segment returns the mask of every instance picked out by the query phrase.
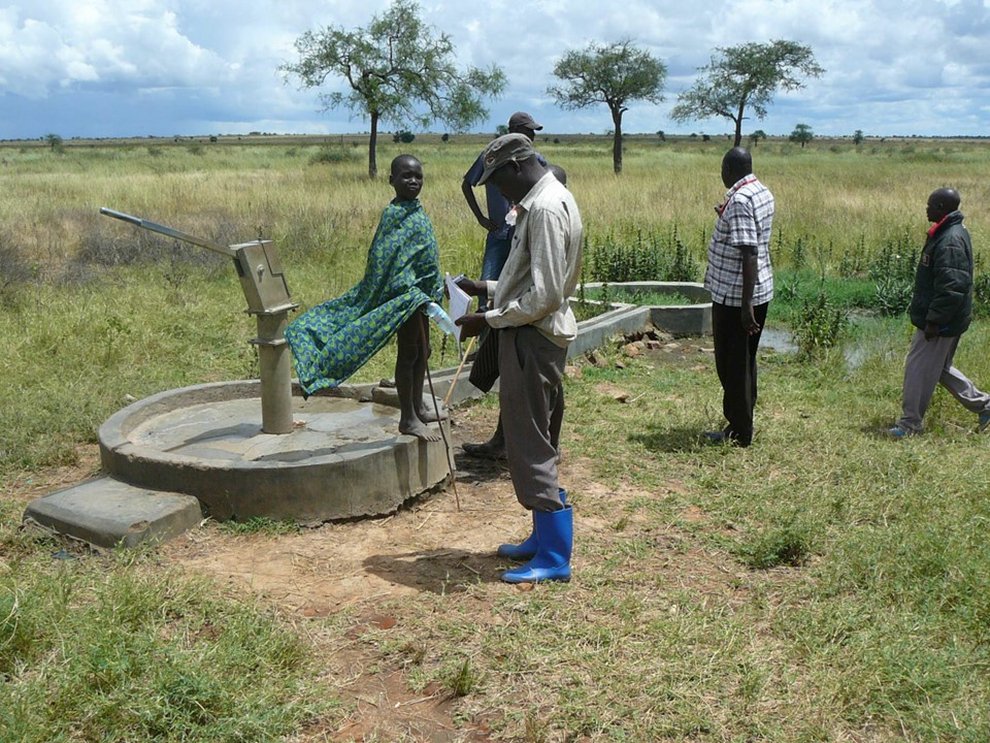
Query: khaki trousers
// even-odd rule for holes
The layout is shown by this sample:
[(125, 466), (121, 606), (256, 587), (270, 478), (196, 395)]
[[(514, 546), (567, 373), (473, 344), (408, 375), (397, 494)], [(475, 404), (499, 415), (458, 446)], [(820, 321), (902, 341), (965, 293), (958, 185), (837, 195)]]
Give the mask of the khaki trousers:
[(963, 373), (953, 366), (953, 358), (961, 336), (945, 337), (939, 336), (927, 341), (922, 330), (916, 328), (905, 362), (902, 404), (902, 415), (896, 424), (908, 432), (917, 433), (922, 429), (923, 418), (937, 385), (941, 384), (968, 410), (976, 414), (990, 411), (990, 395), (981, 391)]
[(517, 499), (527, 510), (556, 511), (563, 507), (558, 492), (557, 447), (564, 406), (563, 377), (567, 349), (556, 345), (532, 326), (501, 329), (499, 351), (499, 400), (509, 469)]

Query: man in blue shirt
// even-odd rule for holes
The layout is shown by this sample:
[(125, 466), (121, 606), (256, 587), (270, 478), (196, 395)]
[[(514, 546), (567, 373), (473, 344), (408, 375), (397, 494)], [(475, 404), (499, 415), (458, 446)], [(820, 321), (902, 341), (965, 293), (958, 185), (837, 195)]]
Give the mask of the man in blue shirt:
[[(512, 226), (507, 224), (505, 218), (512, 205), (490, 181), (484, 184), (486, 192), (487, 217), (481, 210), (474, 193), (473, 188), (478, 185), (484, 170), (484, 164), (480, 154), (465, 175), (462, 182), (462, 190), (468, 205), (480, 226), (488, 231), (482, 265), (481, 281), (497, 279), (507, 258), (512, 235)], [(526, 135), (531, 141), (535, 140), (536, 132), (543, 128), (530, 114), (523, 112), (516, 112), (509, 118), (508, 133), (520, 133)], [(538, 155), (538, 160), (545, 164), (545, 160)]]

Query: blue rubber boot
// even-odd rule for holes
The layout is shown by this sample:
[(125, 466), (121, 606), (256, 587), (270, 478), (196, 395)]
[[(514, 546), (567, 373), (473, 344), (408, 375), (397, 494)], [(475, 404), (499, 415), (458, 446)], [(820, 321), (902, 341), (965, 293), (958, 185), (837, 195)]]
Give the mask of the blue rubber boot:
[(538, 545), (536, 554), (528, 563), (504, 572), (501, 580), (510, 583), (527, 583), (545, 581), (569, 581), (571, 574), (569, 563), (572, 551), (573, 539), (573, 512), (571, 506), (566, 506), (562, 510), (550, 512), (533, 511)]
[[(529, 536), (519, 544), (514, 544), (508, 543), (499, 545), (496, 554), (500, 557), (506, 558), (517, 561), (521, 561), (528, 560), (534, 557), (537, 551), (537, 537), (535, 527), (535, 511), (534, 514), (534, 527)], [(559, 487), (558, 494), (561, 501), (566, 507), (567, 501), (567, 494), (565, 489)]]

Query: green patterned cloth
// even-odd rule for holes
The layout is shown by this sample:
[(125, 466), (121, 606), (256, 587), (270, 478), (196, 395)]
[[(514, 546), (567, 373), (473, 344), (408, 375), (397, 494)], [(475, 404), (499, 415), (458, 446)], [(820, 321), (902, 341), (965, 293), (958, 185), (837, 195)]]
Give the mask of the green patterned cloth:
[(441, 300), (443, 282), (439, 267), (439, 253), (431, 222), (418, 200), (391, 202), (384, 210), (371, 246), (363, 279), (343, 295), (312, 308), (288, 325), (285, 335), (295, 359), (297, 373), (302, 389), (307, 396), (321, 389), (339, 386), (381, 349), (405, 322), (425, 303)]

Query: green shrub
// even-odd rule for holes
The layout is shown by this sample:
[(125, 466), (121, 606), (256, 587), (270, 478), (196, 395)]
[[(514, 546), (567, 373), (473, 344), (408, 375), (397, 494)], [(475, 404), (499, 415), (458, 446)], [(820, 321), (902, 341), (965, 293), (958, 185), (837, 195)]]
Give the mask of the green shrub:
[(800, 353), (806, 357), (816, 356), (822, 351), (836, 346), (844, 330), (848, 325), (848, 311), (833, 302), (823, 287), (817, 295), (802, 302), (794, 329), (794, 338)]
[(904, 313), (910, 304), (913, 292), (913, 281), (895, 277), (883, 277), (875, 283), (875, 307), (883, 316), (896, 316)]
[(974, 314), (981, 317), (985, 317), (990, 316), (990, 273), (977, 274), (974, 278), (973, 291), (973, 304)]
[(358, 159), (358, 155), (354, 152), (339, 146), (327, 146), (321, 148), (309, 158), (309, 165), (345, 163)]
[(804, 268), (806, 264), (806, 253), (804, 240), (799, 236), (792, 245), (791, 252), (791, 265), (794, 270), (800, 270)]
[(877, 281), (891, 278), (912, 281), (914, 276), (917, 262), (916, 253), (913, 247), (910, 235), (906, 232), (896, 239), (889, 239), (882, 244), (878, 253), (872, 257), (869, 267), (869, 275), (872, 280)]
[(839, 260), (838, 271), (839, 276), (846, 277), (859, 277), (865, 270), (866, 250), (865, 241), (865, 237), (861, 235), (854, 249), (845, 251)]
[(665, 281), (696, 281), (700, 274), (699, 264), (678, 234), (678, 227), (674, 224), (667, 235), (652, 233), (646, 235), (641, 231), (637, 231), (633, 239), (626, 241), (610, 233), (591, 245), (590, 258), (592, 280), (606, 282)]

